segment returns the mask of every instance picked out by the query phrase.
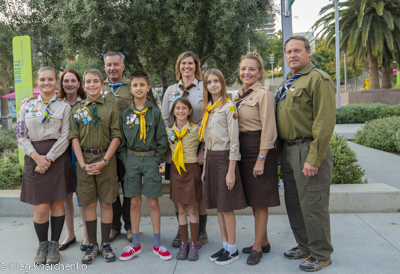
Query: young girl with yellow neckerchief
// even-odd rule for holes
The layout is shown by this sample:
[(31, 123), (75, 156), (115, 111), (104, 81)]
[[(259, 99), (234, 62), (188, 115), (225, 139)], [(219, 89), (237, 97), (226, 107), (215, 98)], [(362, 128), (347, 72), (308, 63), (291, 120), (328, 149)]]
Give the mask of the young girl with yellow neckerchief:
[[(192, 105), (188, 99), (182, 97), (175, 100), (172, 106), (170, 114), (170, 123), (167, 129), (169, 144), (172, 156), (171, 173), (170, 177), (171, 185), (170, 199), (178, 205), (178, 217), (182, 241), (177, 256), (177, 260), (189, 260), (194, 261), (199, 259), (198, 251), (197, 238), (199, 226), (199, 214), (197, 205), (202, 199), (201, 171), (198, 163), (197, 156), (198, 149), (200, 142), (197, 138), (199, 131), (199, 127), (194, 121), (192, 117), (193, 111)], [(187, 212), (189, 212), (190, 220), (191, 244), (188, 243), (187, 220)]]
[(231, 100), (227, 98), (227, 93), (225, 81), (221, 72), (217, 69), (209, 69), (204, 76), (204, 92), (203, 109), (204, 117), (201, 126), (199, 136), (200, 141), (204, 135), (205, 147), (205, 161), (203, 169), (202, 179), (205, 184), (204, 199), (206, 209), (217, 208), (219, 224), (223, 243), (223, 247), (209, 258), (218, 265), (226, 265), (238, 259), (239, 253), (236, 244), (236, 223), (235, 216), (233, 211), (247, 207), (237, 162), (240, 160), (239, 145), (239, 130), (236, 107)]

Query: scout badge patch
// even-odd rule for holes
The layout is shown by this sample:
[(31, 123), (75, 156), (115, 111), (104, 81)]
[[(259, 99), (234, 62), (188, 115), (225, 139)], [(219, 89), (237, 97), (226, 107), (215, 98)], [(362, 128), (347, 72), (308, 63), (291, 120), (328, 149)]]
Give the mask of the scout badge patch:
[(295, 90), (295, 86), (291, 86), (290, 89), (291, 92), (294, 92)]
[(169, 138), (167, 139), (172, 143), (170, 144), (174, 144), (176, 140), (176, 135), (174, 131), (168, 131)]
[(178, 99), (178, 98), (182, 97), (181, 92), (178, 90), (174, 90), (171, 95), (171, 99), (174, 100)]

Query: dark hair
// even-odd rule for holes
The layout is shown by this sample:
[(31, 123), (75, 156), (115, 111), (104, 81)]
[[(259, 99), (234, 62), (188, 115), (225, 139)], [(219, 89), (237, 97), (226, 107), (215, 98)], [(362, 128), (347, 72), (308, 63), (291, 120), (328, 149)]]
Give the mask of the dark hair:
[[(205, 114), (209, 102), (212, 101), (212, 97), (210, 93), (207, 88), (208, 80), (208, 79), (211, 74), (217, 76), (221, 84), (221, 100), (220, 107), (222, 107), (226, 102), (227, 97), (228, 99), (226, 85), (224, 77), (221, 71), (215, 68), (206, 71), (203, 78), (203, 97), (202, 114)], [(207, 98), (207, 100), (204, 99)], [(216, 102), (211, 102), (214, 103)]]
[(200, 81), (201, 79), (202, 81), (201, 66), (201, 62), (198, 56), (198, 55), (191, 51), (186, 51), (181, 54), (178, 57), (176, 62), (175, 71), (176, 80), (179, 81), (181, 80), (182, 76), (181, 72), (180, 71), (180, 65), (182, 60), (188, 57), (192, 57), (194, 60), (196, 68), (195, 74), (195, 78)]
[(303, 41), (305, 46), (305, 48), (307, 52), (310, 51), (310, 45), (308, 39), (302, 36), (293, 36), (291, 37), (285, 42), (284, 49), (286, 48), (286, 44), (291, 40), (296, 40)]
[(111, 56), (115, 56), (117, 55), (121, 58), (122, 64), (124, 64), (125, 56), (123, 53), (119, 52), (109, 52), (105, 54), (104, 54), (103, 58), (105, 63), (107, 57)]
[(79, 75), (75, 70), (71, 69), (67, 69), (66, 71), (65, 69), (61, 75), (60, 84), (60, 91), (58, 95), (58, 98), (62, 99), (66, 97), (66, 93), (64, 89), (63, 84), (64, 77), (67, 73), (71, 73), (75, 75), (79, 83), (79, 86), (77, 92), (78, 96), (82, 99), (86, 99), (86, 95), (82, 85), (80, 76)]
[(135, 71), (133, 72), (132, 72), (129, 78), (129, 79), (131, 83), (133, 79), (138, 78), (144, 78), (149, 86), (150, 84), (149, 78), (147, 74), (143, 71)]
[(176, 118), (173, 113), (174, 113), (174, 110), (177, 103), (180, 102), (188, 106), (189, 110), (192, 110), (192, 113), (188, 115), (187, 119), (189, 122), (190, 123), (195, 123), (195, 122), (192, 116), (193, 114), (193, 110), (192, 106), (190, 102), (187, 98), (183, 97), (180, 97), (176, 99), (173, 104), (170, 111), (170, 123), (168, 126), (168, 127), (172, 127), (176, 121)]
[(99, 70), (95, 69), (90, 69), (86, 71), (85, 72), (83, 76), (83, 80), (85, 81), (85, 78), (87, 74), (90, 74), (97, 75), (100, 79), (102, 83), (104, 82), (104, 78), (102, 73)]

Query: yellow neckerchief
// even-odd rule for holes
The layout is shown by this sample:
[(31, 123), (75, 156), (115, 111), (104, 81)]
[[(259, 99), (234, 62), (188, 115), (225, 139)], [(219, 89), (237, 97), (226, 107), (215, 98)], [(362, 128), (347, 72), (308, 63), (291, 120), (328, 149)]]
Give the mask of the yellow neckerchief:
[[(208, 118), (208, 117), (212, 110), (218, 106), (221, 102), (221, 100), (216, 101), (211, 107), (208, 104), (207, 109), (207, 110), (202, 120), (198, 136), (198, 139), (201, 141), (203, 137), (204, 132)], [(228, 99), (227, 97), (226, 102), (230, 101), (229, 97)]]
[(133, 109), (132, 109), (134, 113), (135, 113), (140, 116), (140, 139), (142, 139), (142, 137), (145, 144), (146, 134), (146, 123), (144, 115), (145, 115), (148, 109), (148, 107), (146, 108), (140, 112)]
[(186, 173), (186, 171), (184, 163), (184, 159), (182, 143), (182, 139), (186, 134), (188, 132), (188, 128), (186, 128), (180, 132), (176, 130), (173, 131), (175, 132), (178, 142), (174, 152), (173, 161), (180, 175), (181, 175), (180, 166)]

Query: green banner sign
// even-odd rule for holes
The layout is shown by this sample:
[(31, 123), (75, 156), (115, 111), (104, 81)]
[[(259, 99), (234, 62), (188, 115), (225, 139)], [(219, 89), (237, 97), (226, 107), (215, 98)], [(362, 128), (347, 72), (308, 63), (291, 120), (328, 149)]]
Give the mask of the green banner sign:
[[(17, 36), (13, 38), (13, 51), (14, 73), (14, 79), (15, 95), (17, 114), (19, 113), (20, 103), (23, 99), (33, 97), (32, 67), (31, 46), (31, 41), (29, 36)], [(23, 168), (24, 160), (24, 155), (23, 151), (19, 148), (19, 161), (21, 168)]]

